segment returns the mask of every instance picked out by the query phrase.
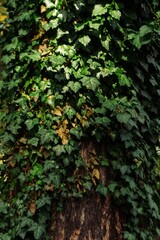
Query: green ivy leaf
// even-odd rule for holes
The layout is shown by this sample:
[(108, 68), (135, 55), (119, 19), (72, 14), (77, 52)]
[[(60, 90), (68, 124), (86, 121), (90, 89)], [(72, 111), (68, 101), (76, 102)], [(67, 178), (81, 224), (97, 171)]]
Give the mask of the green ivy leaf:
[(55, 161), (53, 160), (45, 160), (43, 170), (45, 172), (47, 172), (55, 168)]
[(66, 152), (65, 147), (65, 145), (58, 145), (54, 147), (53, 148), (54, 153), (55, 151), (56, 156), (60, 156), (61, 154)]
[(63, 56), (68, 56), (66, 57), (71, 58), (76, 55), (74, 54), (76, 53), (74, 47), (75, 46), (69, 46), (71, 45), (62, 44), (64, 45), (59, 45), (57, 49), (56, 48), (56, 53), (58, 53), (62, 55)]
[(102, 102), (102, 106), (106, 108), (107, 109), (111, 110), (112, 111), (115, 109), (117, 104), (115, 100), (111, 100), (107, 99)]
[(101, 161), (101, 165), (105, 167), (108, 167), (109, 165), (109, 161), (106, 159), (102, 159)]
[(14, 59), (15, 59), (15, 54), (13, 53), (9, 55), (3, 55), (3, 58), (2, 56), (1, 61), (5, 63), (6, 65)]
[(125, 112), (122, 113), (122, 112), (118, 113), (117, 113), (116, 117), (119, 122), (122, 123), (127, 124), (129, 121), (131, 117), (131, 115), (129, 113)]
[(52, 29), (57, 28), (59, 20), (58, 22), (58, 19), (53, 19), (55, 20), (50, 20), (48, 26), (48, 27)]
[(33, 178), (36, 176), (41, 176), (42, 172), (43, 169), (41, 164), (36, 163), (31, 170), (30, 173)]
[(95, 123), (99, 125), (108, 126), (109, 125), (111, 121), (108, 117), (104, 116), (105, 117), (96, 117), (95, 119)]
[(93, 11), (92, 12), (92, 16), (96, 16), (105, 14), (107, 12), (107, 8), (106, 8), (100, 4), (96, 4), (94, 7)]
[(111, 182), (108, 187), (109, 190), (113, 193), (118, 185), (117, 182)]
[(42, 125), (40, 128), (39, 126), (39, 130), (38, 133), (40, 137), (40, 140), (42, 145), (46, 143), (50, 143), (49, 142), (54, 140), (55, 132), (55, 131), (51, 129), (49, 130), (45, 129)]
[(34, 234), (34, 236), (35, 240), (43, 239), (42, 238), (43, 234), (45, 234), (45, 226), (42, 226), (38, 223), (33, 222), (35, 223), (30, 227), (30, 232), (31, 230)]
[(80, 95), (80, 99), (79, 97), (77, 104), (77, 107), (81, 107), (86, 101), (86, 97), (82, 95)]
[(100, 84), (100, 82), (94, 77), (86, 77), (88, 76), (84, 77), (85, 78), (81, 79), (81, 81), (83, 85), (84, 86), (88, 89), (95, 91), (97, 90), (97, 88)]
[(38, 124), (39, 122), (37, 118), (33, 118), (35, 119), (27, 119), (25, 122), (26, 125), (28, 130), (31, 130), (34, 126)]
[(160, 228), (157, 227), (156, 230), (157, 235), (160, 237)]
[(79, 42), (86, 47), (90, 42), (91, 40), (89, 36), (84, 36), (80, 38), (79, 37)]
[(110, 36), (107, 36), (106, 39), (101, 41), (103, 47), (108, 51), (109, 51), (111, 39)]
[(74, 147), (68, 144), (66, 144), (65, 147), (67, 153), (69, 154), (73, 153), (71, 152), (74, 151)]
[(1, 233), (0, 234), (0, 239), (3, 240), (12, 240), (12, 236), (8, 233), (3, 233), (5, 234)]
[(61, 175), (56, 174), (52, 175), (54, 174), (49, 174), (49, 178), (51, 181), (52, 182), (53, 182), (55, 188), (59, 188), (60, 186), (61, 181), (60, 176)]
[(1, 213), (7, 214), (8, 210), (7, 212), (7, 203), (3, 202), (5, 201), (0, 200), (0, 213)]
[(50, 196), (46, 195), (42, 195), (41, 198), (37, 199), (36, 202), (37, 209), (41, 208), (46, 205), (50, 205), (51, 204), (51, 200)]
[(89, 27), (93, 29), (98, 30), (102, 24), (100, 21), (99, 23), (97, 22), (90, 21), (89, 23)]
[(70, 134), (74, 135), (77, 139), (80, 139), (83, 135), (82, 129), (79, 127), (74, 127), (76, 128), (71, 128), (70, 133)]
[(45, 3), (47, 9), (52, 8), (54, 7), (54, 3), (52, 1), (48, 0), (44, 0), (44, 4)]
[(28, 144), (30, 144), (36, 147), (38, 146), (39, 139), (35, 137), (32, 138), (28, 140)]
[(28, 32), (26, 31), (28, 30), (20, 29), (18, 33), (19, 33), (19, 36), (23, 36), (27, 35)]
[(41, 59), (41, 55), (38, 51), (34, 50), (32, 51), (33, 53), (28, 54), (28, 57), (34, 61), (39, 61)]
[(112, 18), (119, 20), (120, 20), (121, 14), (122, 13), (118, 10), (110, 10), (109, 13), (110, 14)]
[(64, 64), (66, 62), (66, 58), (60, 55), (57, 55), (53, 54), (53, 55), (49, 57), (50, 62), (54, 65), (51, 66), (54, 67)]
[(4, 86), (4, 83), (1, 79), (0, 82), (0, 92)]
[(123, 175), (124, 175), (128, 172), (129, 168), (127, 165), (123, 165), (120, 170), (122, 174)]
[(69, 81), (67, 86), (74, 92), (76, 93), (80, 90), (78, 89), (81, 89), (81, 84), (82, 83), (78, 82)]
[(105, 198), (108, 192), (108, 189), (102, 184), (98, 184), (97, 189), (96, 187), (96, 192), (97, 192), (104, 196)]
[(76, 113), (75, 109), (71, 107), (67, 107), (64, 112), (68, 117), (70, 120), (76, 115)]
[(153, 30), (151, 26), (147, 25), (144, 25), (140, 27), (139, 32), (140, 37), (143, 37), (149, 33), (152, 33)]
[(131, 80), (124, 74), (122, 74), (118, 76), (120, 86), (125, 86), (125, 85), (129, 87), (131, 86)]
[(83, 185), (87, 190), (91, 190), (92, 186), (92, 182), (90, 181), (88, 181), (83, 184)]

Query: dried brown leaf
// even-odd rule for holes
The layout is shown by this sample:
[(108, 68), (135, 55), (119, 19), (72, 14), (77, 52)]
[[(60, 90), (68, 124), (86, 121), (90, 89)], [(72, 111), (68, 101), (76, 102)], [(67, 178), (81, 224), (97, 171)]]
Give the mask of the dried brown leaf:
[(36, 210), (36, 203), (33, 201), (31, 201), (29, 205), (29, 209), (32, 214), (35, 214)]

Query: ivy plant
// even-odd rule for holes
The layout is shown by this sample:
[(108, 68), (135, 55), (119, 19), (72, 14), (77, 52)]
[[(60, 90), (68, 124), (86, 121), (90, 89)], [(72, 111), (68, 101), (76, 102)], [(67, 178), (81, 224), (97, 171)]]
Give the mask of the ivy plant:
[[(159, 144), (160, 126), (160, 82), (159, 49), (160, 17), (158, 0), (126, 2), (121, 1), (69, 0), (29, 0), (23, 2), (19, 0), (8, 0), (5, 4), (9, 16), (0, 25), (3, 34), (1, 38), (2, 60), (5, 66), (0, 82), (0, 155), (3, 163), (0, 167), (1, 171), (0, 186), (0, 239), (46, 239), (48, 224), (51, 218), (51, 207), (53, 201), (60, 201), (57, 210), (61, 210), (63, 199), (82, 197), (91, 191), (95, 191), (103, 195), (110, 194), (116, 204), (120, 206), (123, 212), (125, 223), (124, 239), (131, 240), (143, 239), (154, 240), (156, 235), (160, 235), (159, 223), (160, 217), (160, 206), (159, 201), (157, 148)], [(87, 139), (106, 146), (106, 155), (97, 157), (93, 151), (93, 159), (88, 164), (83, 160), (81, 152), (82, 145)], [(107, 187), (99, 179), (99, 166), (107, 167), (112, 177)]]

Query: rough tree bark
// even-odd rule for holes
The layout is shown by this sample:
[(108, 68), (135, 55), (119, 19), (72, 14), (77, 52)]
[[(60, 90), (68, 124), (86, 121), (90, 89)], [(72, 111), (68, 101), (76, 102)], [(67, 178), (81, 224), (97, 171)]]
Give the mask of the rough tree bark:
[[(63, 209), (62, 213), (56, 212), (56, 206), (53, 206), (52, 221), (50, 225), (50, 232), (51, 240), (123, 240), (122, 234), (123, 230), (122, 225), (122, 217), (119, 209), (114, 204), (110, 195), (105, 197), (101, 196), (98, 193), (92, 192), (90, 194), (86, 195), (81, 199), (71, 198), (64, 202)], [(82, 146), (81, 154), (85, 162), (90, 161), (91, 157), (91, 153), (95, 146), (92, 142), (86, 144), (85, 142)], [(100, 173), (100, 179), (106, 186), (109, 180), (106, 176), (109, 176), (106, 168), (99, 169)], [(103, 149), (99, 150), (103, 152)]]
[(64, 211), (61, 213), (56, 213), (56, 209), (53, 213), (53, 216), (50, 231), (51, 239), (54, 240), (122, 240), (122, 222), (119, 210), (115, 208), (109, 196), (104, 199), (97, 194), (92, 194), (81, 199), (71, 199), (64, 204)]

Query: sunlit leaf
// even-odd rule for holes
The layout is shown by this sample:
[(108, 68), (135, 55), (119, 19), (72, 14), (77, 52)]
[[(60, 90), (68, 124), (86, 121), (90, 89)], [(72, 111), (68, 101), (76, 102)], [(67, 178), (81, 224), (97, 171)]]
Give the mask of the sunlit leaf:
[(107, 11), (107, 10), (104, 6), (100, 4), (96, 4), (94, 7), (93, 11), (92, 12), (92, 16), (102, 15), (106, 13)]
[(80, 88), (81, 90), (81, 84), (82, 83), (78, 82), (69, 81), (68, 86), (72, 91), (73, 89), (73, 92), (77, 93)]
[(44, 0), (44, 2), (46, 6), (46, 8), (50, 8), (54, 7), (54, 5), (52, 1), (48, 0)]
[(80, 38), (79, 37), (79, 42), (85, 46), (85, 47), (89, 44), (91, 40), (89, 36), (84, 36)]
[(42, 13), (46, 12), (46, 6), (42, 5), (40, 7), (41, 14)]
[(118, 10), (110, 10), (109, 13), (110, 14), (112, 18), (119, 20), (121, 16), (121, 12)]

